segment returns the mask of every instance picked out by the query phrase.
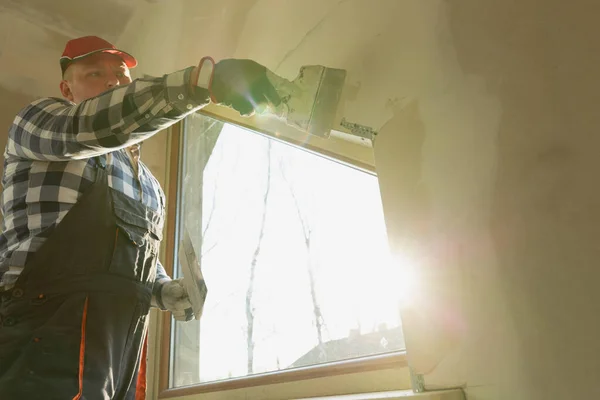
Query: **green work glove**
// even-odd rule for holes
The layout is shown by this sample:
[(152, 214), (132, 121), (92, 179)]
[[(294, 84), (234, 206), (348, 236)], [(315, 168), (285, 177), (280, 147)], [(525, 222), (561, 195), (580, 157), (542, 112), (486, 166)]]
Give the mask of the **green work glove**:
[(217, 104), (228, 106), (236, 110), (242, 115), (247, 116), (251, 115), (258, 110), (263, 110), (271, 105), (276, 107), (282, 102), (277, 92), (267, 77), (267, 69), (263, 66), (251, 60), (237, 59), (226, 59), (215, 64), (214, 73), (210, 90), (212, 98)]

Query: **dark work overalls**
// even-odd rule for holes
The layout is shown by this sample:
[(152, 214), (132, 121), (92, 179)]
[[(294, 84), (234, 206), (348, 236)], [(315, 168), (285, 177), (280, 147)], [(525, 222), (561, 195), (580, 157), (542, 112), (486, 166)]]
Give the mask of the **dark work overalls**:
[(163, 215), (108, 187), (105, 157), (96, 159), (96, 179), (66, 215), (43, 245), (30, 259), (12, 289), (0, 295), (0, 400), (145, 399), (145, 341), (152, 288), (156, 273), (156, 262), (163, 224)]

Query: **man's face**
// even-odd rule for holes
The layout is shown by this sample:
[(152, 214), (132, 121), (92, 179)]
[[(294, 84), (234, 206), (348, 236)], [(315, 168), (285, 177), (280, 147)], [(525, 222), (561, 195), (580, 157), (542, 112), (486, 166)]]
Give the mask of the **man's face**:
[(64, 78), (61, 82), (60, 87), (62, 95), (67, 99), (77, 104), (90, 98), (97, 96), (110, 89), (117, 86), (131, 83), (131, 78), (129, 70), (121, 58), (115, 55), (107, 53), (97, 53), (74, 62), (65, 71)]

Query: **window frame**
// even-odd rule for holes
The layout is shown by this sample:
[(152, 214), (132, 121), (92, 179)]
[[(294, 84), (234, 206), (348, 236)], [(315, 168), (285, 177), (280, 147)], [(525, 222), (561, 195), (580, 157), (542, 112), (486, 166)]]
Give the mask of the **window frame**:
[[(173, 367), (171, 362), (172, 350), (172, 332), (173, 321), (167, 313), (156, 313), (158, 320), (156, 347), (150, 357), (157, 363), (158, 372), (153, 375), (158, 378), (158, 385), (149, 384), (149, 388), (157, 390), (155, 398), (162, 399), (216, 392), (224, 392), (239, 389), (267, 386), (347, 375), (353, 377), (375, 372), (386, 374), (398, 374), (398, 384), (396, 388), (384, 385), (372, 391), (402, 390), (411, 389), (411, 378), (406, 351), (398, 351), (356, 359), (290, 369), (197, 384), (183, 387), (169, 388)], [(163, 265), (170, 276), (174, 274), (175, 253), (180, 223), (181, 187), (186, 124), (185, 120), (172, 126), (169, 133), (167, 151), (167, 164), (166, 195), (167, 199), (165, 237), (163, 251)], [(276, 140), (282, 139), (265, 132), (259, 132), (252, 128), (217, 116), (203, 114), (211, 118), (249, 130), (251, 134), (260, 134)], [(307, 150), (330, 159), (332, 155), (311, 149), (307, 149), (291, 141), (282, 140), (288, 144), (303, 150)], [(358, 167), (348, 163), (345, 158), (337, 159), (333, 158), (334, 161), (342, 162), (350, 167)], [(358, 166), (359, 170), (376, 175), (372, 169)], [(308, 393), (307, 396), (323, 395), (323, 393)], [(350, 378), (350, 390), (354, 380)]]

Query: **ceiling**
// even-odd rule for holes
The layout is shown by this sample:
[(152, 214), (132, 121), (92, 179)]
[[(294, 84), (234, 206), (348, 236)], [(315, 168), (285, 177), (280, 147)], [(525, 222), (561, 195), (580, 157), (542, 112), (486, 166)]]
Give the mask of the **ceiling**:
[(42, 95), (58, 95), (58, 87), (59, 73), (58, 58), (62, 51), (66, 42), (71, 38), (88, 35), (98, 35), (110, 41), (116, 41), (126, 27), (136, 8), (143, 0), (51, 0), (0, 0), (0, 96), (9, 96), (16, 94), (36, 97)]
[(29, 22), (59, 34), (72, 37), (90, 34), (102, 35), (109, 40), (116, 40), (126, 25), (136, 6), (141, 0), (52, 0), (0, 0), (0, 12)]

